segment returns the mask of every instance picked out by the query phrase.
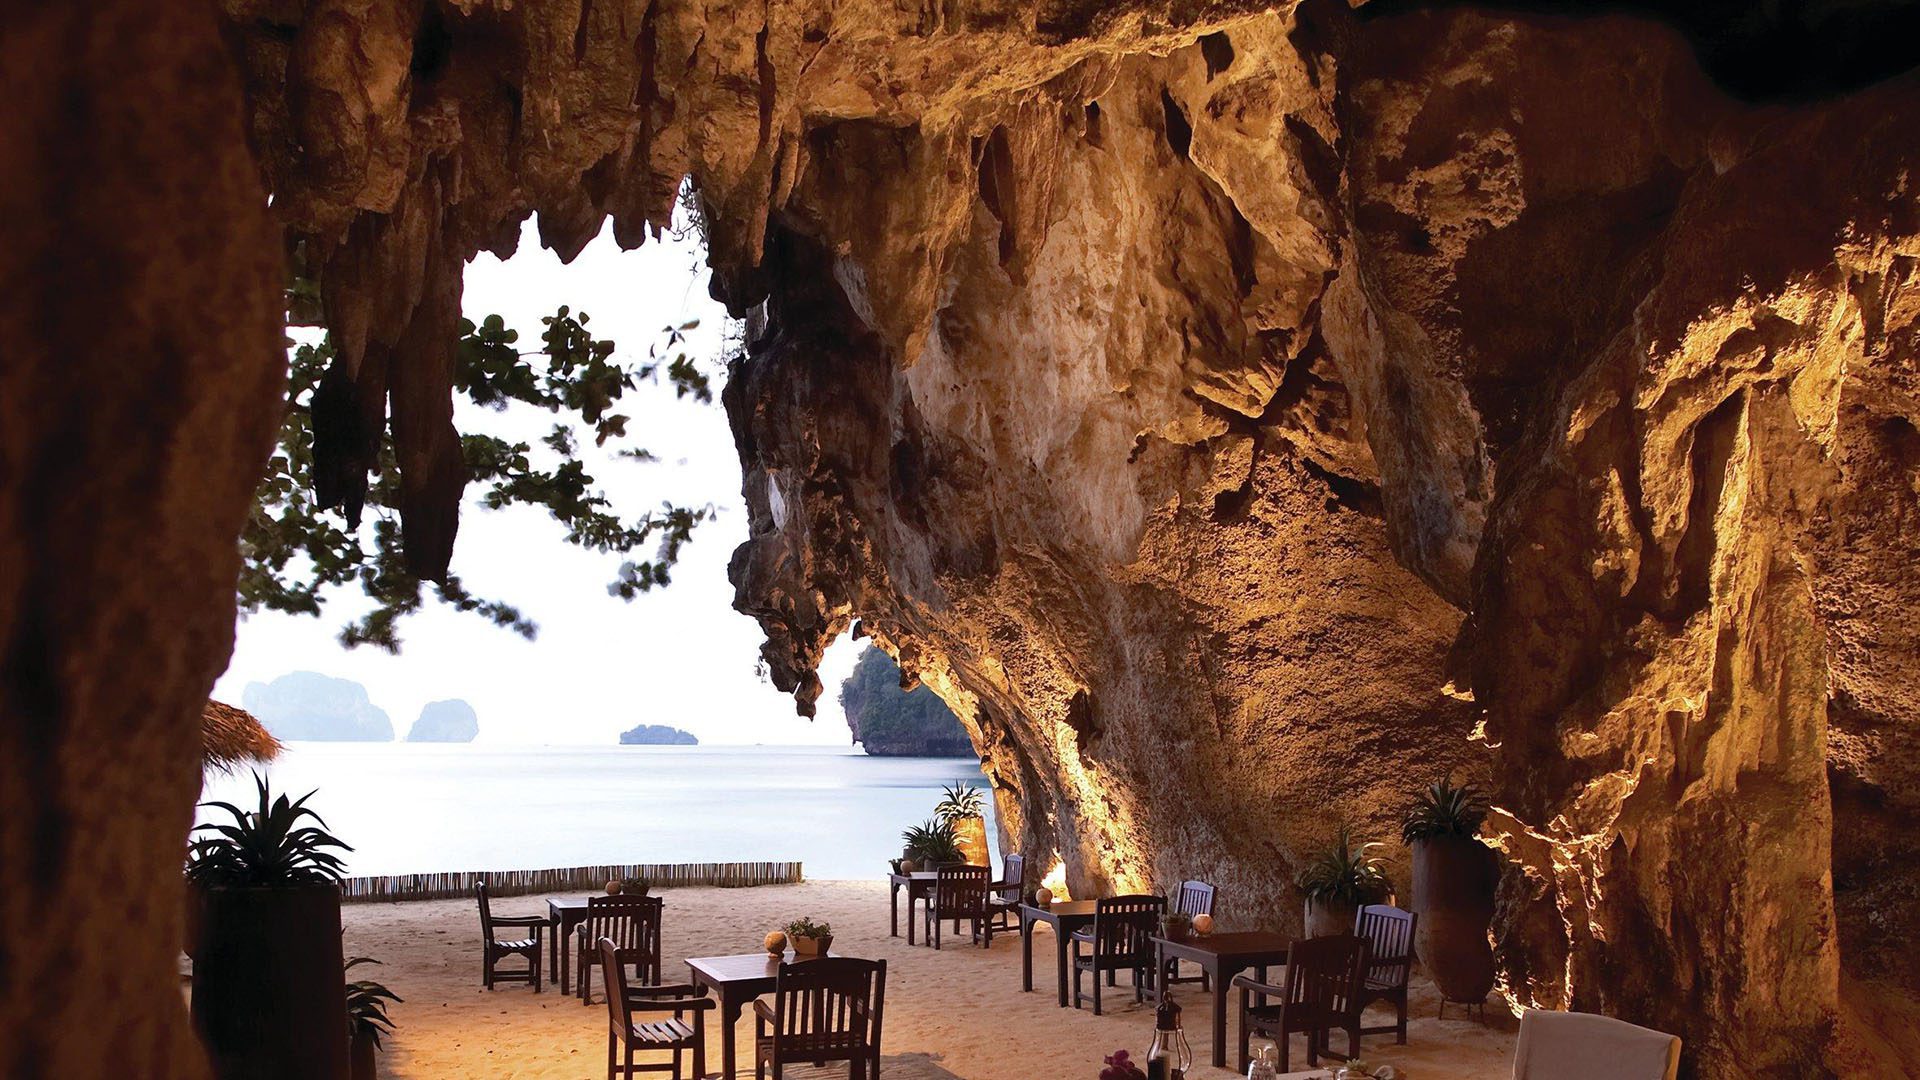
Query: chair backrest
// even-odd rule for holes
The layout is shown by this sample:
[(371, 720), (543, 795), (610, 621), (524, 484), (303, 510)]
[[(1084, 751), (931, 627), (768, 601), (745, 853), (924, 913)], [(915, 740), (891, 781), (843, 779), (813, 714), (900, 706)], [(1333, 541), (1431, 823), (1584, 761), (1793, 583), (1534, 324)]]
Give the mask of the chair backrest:
[(1153, 949), (1151, 939), (1158, 927), (1159, 918), (1166, 909), (1166, 897), (1136, 894), (1097, 900), (1092, 927), (1095, 955), (1102, 959), (1136, 959), (1150, 954)]
[(1213, 885), (1197, 880), (1189, 880), (1182, 883), (1173, 906), (1173, 912), (1190, 916), (1204, 914), (1212, 916), (1215, 892)]
[(986, 912), (990, 870), (987, 866), (963, 865), (941, 866), (936, 872), (933, 905), (937, 915), (944, 917), (984, 917)]
[(493, 938), (493, 930), (488, 891), (484, 880), (475, 883), (475, 891), (477, 899), (481, 924), (484, 937)]
[(631, 1034), (631, 1014), (627, 996), (627, 984), (625, 970), (620, 960), (619, 946), (611, 938), (601, 937), (597, 942), (604, 989), (609, 1009), (609, 1022), (612, 1030), (621, 1034), (624, 1038)]
[(584, 923), (587, 941), (593, 942), (603, 938), (611, 939), (630, 962), (635, 963), (650, 981), (658, 981), (655, 974), (660, 966), (660, 932), (663, 902), (659, 897), (623, 895), (590, 897)]
[(1293, 941), (1289, 950), (1284, 1003), (1289, 1008), (1305, 1006), (1310, 1008), (1346, 1012), (1355, 995), (1365, 960), (1365, 942), (1355, 935), (1342, 934)]
[(831, 1049), (824, 1058), (843, 1059), (879, 1049), (887, 962), (843, 957), (825, 957), (781, 965), (775, 979), (775, 1018), (772, 1035), (775, 1058), (782, 1058), (783, 1045), (795, 1045), (795, 1052), (815, 1061), (823, 1046)]
[(1368, 958), (1365, 976), (1368, 983), (1377, 987), (1399, 987), (1407, 984), (1411, 964), (1417, 915), (1389, 905), (1364, 905), (1356, 913), (1355, 934), (1367, 943)]
[(1527, 1009), (1522, 1013), (1512, 1075), (1515, 1080), (1673, 1080), (1677, 1073), (1682, 1041), (1678, 1037), (1609, 1017), (1594, 1014)]
[(1000, 894), (1003, 899), (1014, 900), (1022, 899), (1026, 893), (1024, 879), (1024, 857), (1018, 854), (1007, 854), (1004, 858), (1004, 868), (1002, 878), (1005, 887)]

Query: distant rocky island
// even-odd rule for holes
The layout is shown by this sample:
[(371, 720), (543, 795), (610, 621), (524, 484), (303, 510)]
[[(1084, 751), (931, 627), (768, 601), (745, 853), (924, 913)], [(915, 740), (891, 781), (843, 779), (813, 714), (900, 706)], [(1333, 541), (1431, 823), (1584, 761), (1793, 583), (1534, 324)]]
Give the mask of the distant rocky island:
[(877, 756), (974, 757), (977, 752), (960, 722), (939, 697), (923, 685), (911, 691), (901, 690), (899, 666), (883, 651), (870, 645), (861, 655), (850, 677), (843, 682), (840, 698), (855, 743), (860, 743), (867, 754)]
[(371, 704), (365, 687), (356, 682), (309, 671), (287, 673), (269, 683), (251, 682), (244, 688), (242, 708), (256, 716), (277, 739), (294, 741), (387, 742), (394, 740), (394, 728), (386, 712)]
[(470, 743), (477, 736), (479, 728), (476, 712), (470, 704), (460, 698), (428, 703), (423, 709), (407, 735), (407, 742), (446, 743)]
[(671, 726), (642, 724), (620, 734), (619, 741), (621, 745), (698, 745), (699, 740), (693, 734)]

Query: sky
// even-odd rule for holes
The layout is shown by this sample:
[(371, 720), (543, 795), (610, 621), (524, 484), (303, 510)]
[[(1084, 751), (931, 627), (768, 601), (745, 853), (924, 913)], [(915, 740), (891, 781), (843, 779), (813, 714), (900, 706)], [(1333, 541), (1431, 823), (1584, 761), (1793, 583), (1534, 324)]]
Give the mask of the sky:
[[(401, 738), (427, 702), (463, 697), (479, 714), (479, 742), (501, 744), (606, 744), (637, 723), (664, 724), (691, 731), (705, 744), (850, 744), (837, 697), (860, 649), (844, 638), (830, 650), (820, 673), (826, 688), (813, 721), (794, 715), (792, 701), (755, 673), (762, 635), (753, 620), (732, 610), (726, 562), (748, 533), (739, 462), (717, 393), (723, 381), (725, 311), (708, 297), (704, 255), (697, 239), (668, 236), (622, 253), (606, 230), (566, 267), (540, 245), (531, 218), (511, 260), (481, 254), (465, 272), (465, 312), (474, 322), (494, 312), (519, 332), (522, 352), (539, 347), (540, 319), (564, 304), (590, 315), (589, 330), (618, 344), (617, 355), (636, 362), (664, 340), (664, 328), (698, 318), (688, 349), (714, 378), (714, 403), (675, 400), (671, 388), (646, 385), (624, 398), (619, 409), (631, 416), (629, 446), (645, 446), (660, 459), (652, 464), (600, 456), (587, 467), (620, 511), (631, 516), (669, 500), (719, 509), (684, 550), (670, 585), (627, 602), (606, 593), (622, 558), (567, 545), (562, 527), (540, 508), (487, 511), (475, 501), (481, 486), (469, 487), (451, 567), (473, 594), (514, 604), (540, 626), (534, 641), (432, 601), (401, 623), (401, 654), (338, 645), (338, 629), (366, 607), (356, 590), (335, 591), (318, 618), (265, 612), (242, 617), (230, 666), (215, 686), (215, 699), (239, 704), (246, 684), (303, 669), (358, 681), (391, 718)], [(535, 444), (554, 422), (552, 414), (526, 406), (499, 413), (460, 402), (455, 421), (463, 432), (483, 431)]]

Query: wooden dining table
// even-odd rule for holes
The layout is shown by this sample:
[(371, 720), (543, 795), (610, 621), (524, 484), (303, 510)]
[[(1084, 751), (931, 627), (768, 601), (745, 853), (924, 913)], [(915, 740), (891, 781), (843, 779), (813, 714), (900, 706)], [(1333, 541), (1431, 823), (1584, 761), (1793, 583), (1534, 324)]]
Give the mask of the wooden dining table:
[(1057, 1002), (1060, 1007), (1068, 1006), (1068, 944), (1073, 933), (1092, 924), (1097, 902), (1090, 900), (1077, 901), (1057, 901), (1045, 907), (1024, 903), (1019, 905), (1022, 947), (1022, 990), (1029, 993), (1033, 988), (1033, 969), (1032, 942), (1034, 927), (1044, 922), (1053, 928), (1056, 952)]
[(686, 960), (693, 984), (711, 989), (720, 1003), (723, 1075), (724, 1080), (735, 1080), (736, 1027), (747, 1003), (774, 991), (780, 966), (813, 958), (798, 958), (790, 949), (782, 955), (755, 953), (694, 958)]
[[(1268, 967), (1286, 965), (1292, 940), (1288, 935), (1263, 931), (1205, 934), (1190, 933), (1180, 937), (1156, 936), (1152, 938), (1156, 952), (1155, 987), (1163, 986), (1170, 962), (1181, 959), (1196, 964), (1211, 978), (1212, 1013), (1212, 1063), (1217, 1068), (1226, 1068), (1227, 1005), (1229, 984), (1234, 976), (1251, 967), (1262, 982), (1268, 981)], [(1239, 1034), (1239, 1054), (1243, 1068), (1248, 1049), (1247, 1032), (1243, 1029)]]
[(891, 911), (890, 918), (890, 936), (899, 937), (899, 895), (903, 886), (908, 890), (908, 912), (907, 939), (909, 944), (914, 944), (914, 904), (916, 899), (925, 900), (931, 893), (937, 882), (937, 873), (932, 871), (909, 873), (889, 873)]
[(549, 924), (552, 928), (549, 978), (558, 986), (563, 994), (568, 992), (567, 981), (573, 942), (574, 930), (587, 916), (589, 896), (568, 896), (548, 899)]

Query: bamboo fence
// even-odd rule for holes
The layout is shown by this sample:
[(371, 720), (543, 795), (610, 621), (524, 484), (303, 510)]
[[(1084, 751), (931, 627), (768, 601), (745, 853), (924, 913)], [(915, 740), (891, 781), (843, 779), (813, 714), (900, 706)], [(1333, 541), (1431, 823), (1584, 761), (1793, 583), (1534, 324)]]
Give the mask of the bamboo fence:
[(655, 887), (714, 886), (731, 888), (803, 882), (802, 864), (798, 861), (674, 864), (624, 864), (531, 870), (439, 873), (345, 878), (342, 884), (344, 901), (394, 901), (472, 897), (476, 885), (484, 880), (493, 898), (542, 893), (602, 891), (608, 881), (644, 877)]

